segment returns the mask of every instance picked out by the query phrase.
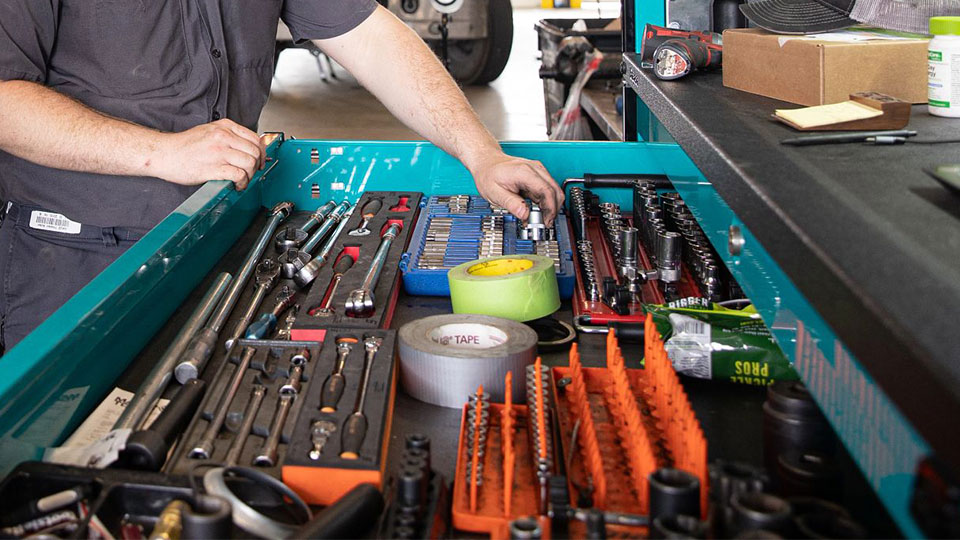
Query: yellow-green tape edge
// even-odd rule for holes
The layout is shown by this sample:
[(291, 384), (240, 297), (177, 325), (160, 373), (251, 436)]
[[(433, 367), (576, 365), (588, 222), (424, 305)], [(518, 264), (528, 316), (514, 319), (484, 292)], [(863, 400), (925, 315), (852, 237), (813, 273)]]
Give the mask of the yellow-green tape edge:
[[(454, 313), (490, 315), (522, 322), (537, 319), (552, 314), (560, 308), (560, 299), (553, 259), (536, 255), (503, 255), (464, 263), (450, 270), (448, 277)], [(533, 264), (527, 269), (499, 275), (491, 275), (490, 268), (503, 268), (505, 272), (527, 264), (517, 264), (518, 261), (528, 261)], [(470, 274), (470, 270), (479, 265), (486, 270), (483, 275)]]

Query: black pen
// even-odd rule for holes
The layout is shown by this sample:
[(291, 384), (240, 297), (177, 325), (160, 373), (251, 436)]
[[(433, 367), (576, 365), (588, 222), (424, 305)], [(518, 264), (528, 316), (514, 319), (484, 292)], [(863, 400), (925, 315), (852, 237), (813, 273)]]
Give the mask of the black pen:
[(886, 136), (893, 137), (912, 137), (917, 135), (917, 132), (912, 130), (887, 130), (883, 131), (863, 131), (809, 136), (785, 139), (781, 141), (781, 144), (798, 146), (860, 142), (863, 142), (869, 138)]

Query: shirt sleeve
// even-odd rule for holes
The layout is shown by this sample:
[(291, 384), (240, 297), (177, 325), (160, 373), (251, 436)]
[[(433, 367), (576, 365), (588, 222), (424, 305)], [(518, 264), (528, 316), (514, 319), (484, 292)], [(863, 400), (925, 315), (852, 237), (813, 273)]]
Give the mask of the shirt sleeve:
[(59, 0), (0, 0), (0, 80), (24, 80), (42, 83), (46, 80), (48, 63), (55, 40), (59, 7)]
[(326, 39), (336, 37), (350, 31), (369, 17), (379, 4), (374, 0), (285, 0), (283, 5), (282, 16), (284, 22), (290, 29), (294, 42), (299, 43), (313, 39)]

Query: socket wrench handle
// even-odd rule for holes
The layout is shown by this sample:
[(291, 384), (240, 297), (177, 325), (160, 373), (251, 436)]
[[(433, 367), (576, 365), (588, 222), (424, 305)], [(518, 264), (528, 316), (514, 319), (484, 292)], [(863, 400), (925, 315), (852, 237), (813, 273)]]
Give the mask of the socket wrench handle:
[(383, 235), (381, 241), (370, 268), (367, 273), (362, 283), (361, 287), (367, 289), (374, 289), (378, 281), (387, 257), (388, 253), (393, 241), (398, 235), (401, 230), (401, 225), (395, 223), (390, 225)]
[(293, 211), (294, 205), (290, 202), (282, 202), (275, 205), (267, 222), (244, 262), (239, 273), (208, 322), (207, 326), (197, 335), (174, 372), (177, 380), (182, 383), (199, 376), (215, 349), (215, 343), (228, 318), (240, 297), (260, 258), (264, 252), (279, 223)]
[(361, 449), (368, 427), (367, 419), (363, 413), (353, 412), (347, 419), (344, 424), (341, 434), (341, 448), (340, 457), (344, 459), (353, 460), (359, 459)]
[(190, 457), (196, 459), (208, 459), (212, 456), (216, 439), (222, 427), (228, 413), (229, 407), (237, 393), (247, 370), (256, 351), (253, 347), (245, 347), (240, 362), (236, 367), (233, 375), (222, 397), (212, 402), (216, 404), (214, 417), (198, 442), (190, 452)]
[(280, 274), (280, 265), (275, 259), (266, 259), (257, 265), (256, 274), (256, 287), (254, 295), (242, 317), (237, 323), (233, 331), (225, 342), (226, 349), (229, 351), (233, 348), (234, 343), (242, 336), (254, 317), (260, 305), (266, 297), (269, 292), (277, 282)]
[(248, 254), (240, 271), (217, 310), (211, 317), (209, 325), (215, 332), (219, 333), (240, 297), (249, 279), (253, 274), (258, 263), (281, 221), (287, 218), (294, 209), (293, 202), (282, 202), (275, 205), (267, 222), (256, 241), (254, 246)]
[(364, 339), (365, 356), (362, 376), (359, 385), (359, 391), (352, 414), (346, 420), (341, 436), (341, 458), (353, 460), (359, 458), (362, 444), (368, 428), (368, 423), (364, 413), (365, 400), (369, 383), (370, 372), (379, 349), (383, 341), (380, 337), (371, 336)]
[(321, 226), (302, 246), (301, 251), (309, 254), (323, 239), (331, 229), (341, 221), (344, 214), (350, 207), (350, 203), (344, 201), (337, 206), (326, 218)]
[(173, 398), (148, 429), (133, 432), (127, 440), (124, 448), (120, 453), (119, 459), (125, 468), (139, 470), (160, 471), (167, 458), (170, 447), (194, 415), (204, 395), (206, 385), (203, 380), (193, 379), (179, 389)]
[(634, 183), (639, 180), (653, 182), (656, 188), (661, 189), (672, 189), (672, 184), (666, 175), (652, 174), (629, 174), (625, 173), (599, 174), (584, 173), (583, 178), (573, 178), (565, 180), (562, 184), (575, 183), (583, 183), (585, 188), (632, 188)]
[(336, 203), (332, 199), (317, 209), (310, 217), (300, 228), (303, 232), (307, 232), (315, 226), (323, 221), (332, 210), (336, 207)]
[(341, 204), (346, 206), (348, 209), (340, 218), (340, 222), (337, 228), (321, 249), (317, 256), (312, 259), (298, 271), (293, 278), (297, 287), (303, 288), (312, 283), (326, 263), (330, 252), (346, 226), (352, 213), (349, 203), (345, 202)]
[(359, 289), (352, 291), (345, 302), (345, 312), (348, 317), (370, 317), (375, 311), (375, 300), (374, 291), (378, 282), (393, 240), (397, 237), (401, 229), (399, 224), (394, 223), (389, 226), (381, 238), (381, 241), (370, 267)]
[(278, 408), (276, 412), (270, 428), (270, 432), (259, 453), (254, 459), (253, 463), (255, 466), (268, 467), (272, 467), (276, 465), (278, 460), (278, 449), (280, 442), (284, 425), (291, 408), (296, 395), (294, 394), (285, 394), (280, 396)]
[(328, 316), (333, 314), (332, 303), (344, 275), (355, 263), (355, 259), (349, 254), (346, 253), (342, 255), (333, 269), (334, 273), (328, 286), (323, 304), (318, 308), (316, 308), (308, 314), (312, 316)]
[(276, 327), (281, 314), (293, 305), (295, 297), (295, 293), (290, 287), (285, 285), (277, 295), (274, 306), (269, 313), (262, 314), (260, 318), (251, 324), (247, 329), (245, 337), (248, 339), (264, 339), (272, 333)]
[(365, 405), (365, 400), (367, 393), (370, 373), (378, 351), (383, 342), (382, 338), (370, 336), (364, 340), (365, 356), (362, 377), (360, 383), (360, 391), (355, 404), (355, 412), (362, 413)]
[(251, 397), (244, 412), (243, 420), (235, 438), (231, 444), (225, 459), (226, 466), (234, 466), (238, 463), (240, 455), (251, 430), (257, 414), (260, 408), (267, 391), (266, 386), (260, 384), (256, 384), (251, 393)]
[(361, 210), (362, 222), (358, 228), (348, 233), (349, 236), (365, 236), (370, 234), (371, 232), (367, 227), (370, 221), (380, 210), (382, 206), (382, 199), (370, 199), (365, 204)]
[(162, 394), (173, 377), (177, 363), (186, 349), (193, 341), (195, 336), (201, 329), (226, 291), (232, 278), (228, 272), (219, 274), (178, 334), (140, 386), (115, 424), (112, 429), (130, 428), (135, 429), (141, 427), (154, 403)]

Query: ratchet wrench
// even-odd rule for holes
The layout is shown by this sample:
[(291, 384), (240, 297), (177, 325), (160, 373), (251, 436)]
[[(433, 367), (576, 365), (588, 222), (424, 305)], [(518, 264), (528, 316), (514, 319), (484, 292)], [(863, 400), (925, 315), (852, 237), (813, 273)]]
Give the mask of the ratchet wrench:
[(390, 225), (381, 237), (381, 241), (370, 267), (360, 288), (356, 289), (349, 294), (345, 304), (345, 311), (347, 316), (361, 318), (370, 317), (375, 311), (375, 301), (374, 292), (386, 261), (389, 250), (394, 240), (401, 231), (401, 225), (395, 223)]

